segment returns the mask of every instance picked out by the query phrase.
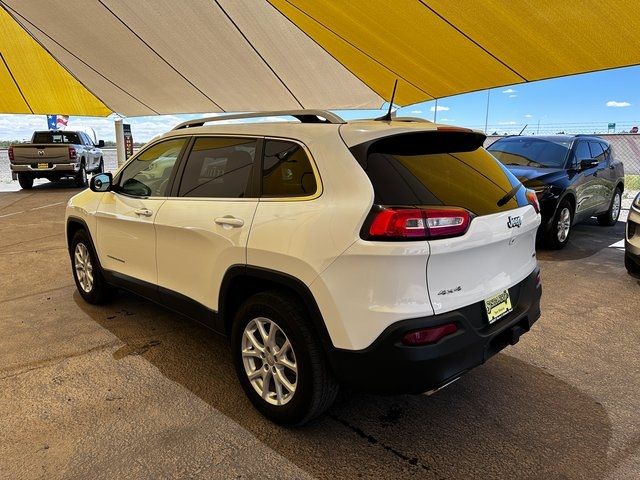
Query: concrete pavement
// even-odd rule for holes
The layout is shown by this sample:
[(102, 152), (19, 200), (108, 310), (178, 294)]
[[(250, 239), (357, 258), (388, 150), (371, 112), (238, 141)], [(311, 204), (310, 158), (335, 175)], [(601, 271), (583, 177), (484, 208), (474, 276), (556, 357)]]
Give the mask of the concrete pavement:
[(66, 184), (43, 184), (30, 191), (0, 193), (0, 474), (0, 478), (389, 478), (456, 478), (638, 479), (640, 472), (640, 281), (625, 274), (622, 251), (615, 245), (622, 237), (623, 223), (608, 229), (593, 224), (577, 226), (565, 251), (539, 253), (543, 279), (543, 315), (531, 332), (511, 347), (434, 396), (377, 396), (347, 394), (324, 416), (303, 429), (283, 429), (265, 420), (252, 408), (238, 384), (225, 340), (184, 318), (130, 294), (122, 294), (109, 306), (96, 307), (85, 304), (75, 291), (63, 234), (63, 205), (77, 191)]

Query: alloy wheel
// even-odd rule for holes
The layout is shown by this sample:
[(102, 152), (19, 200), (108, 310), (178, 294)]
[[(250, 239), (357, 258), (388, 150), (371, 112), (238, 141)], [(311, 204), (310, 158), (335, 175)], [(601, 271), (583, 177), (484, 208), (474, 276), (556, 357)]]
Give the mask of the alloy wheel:
[(557, 224), (557, 237), (560, 243), (564, 243), (568, 237), (571, 225), (571, 215), (569, 210), (566, 206), (560, 212)]
[(289, 339), (281, 328), (273, 321), (264, 317), (259, 317), (249, 321), (243, 332), (241, 344), (242, 360), (245, 372), (252, 386), (262, 399), (270, 404), (280, 406), (289, 402), (295, 394), (298, 378), (298, 368), (295, 353)]
[(87, 293), (91, 292), (94, 282), (92, 261), (87, 247), (82, 243), (78, 243), (75, 248), (74, 255), (74, 266), (77, 279), (83, 291)]
[(619, 192), (616, 192), (614, 195), (613, 201), (611, 209), (611, 216), (612, 220), (617, 221), (620, 212), (621, 204), (621, 197)]

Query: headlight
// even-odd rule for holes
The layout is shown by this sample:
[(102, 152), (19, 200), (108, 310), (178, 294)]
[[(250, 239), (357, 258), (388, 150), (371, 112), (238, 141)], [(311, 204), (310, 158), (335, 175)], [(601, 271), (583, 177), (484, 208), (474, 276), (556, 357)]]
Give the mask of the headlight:
[(638, 194), (635, 198), (633, 202), (634, 207), (638, 209), (640, 209), (640, 193), (638, 193)]

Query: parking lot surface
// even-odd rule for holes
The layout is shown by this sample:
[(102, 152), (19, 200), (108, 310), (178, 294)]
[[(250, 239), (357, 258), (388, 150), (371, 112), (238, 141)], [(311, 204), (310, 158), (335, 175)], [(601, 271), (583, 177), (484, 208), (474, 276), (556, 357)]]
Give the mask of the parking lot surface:
[(111, 305), (98, 307), (85, 304), (74, 289), (64, 235), (64, 205), (78, 190), (65, 183), (41, 183), (31, 191), (0, 192), (0, 463), (1, 479), (62, 478), (390, 478), (456, 479), (460, 478), (635, 479), (640, 478), (640, 279), (629, 276), (623, 266), (623, 221), (610, 228), (598, 227), (595, 221), (575, 227), (568, 247), (560, 251), (539, 251), (543, 281), (542, 318), (522, 340), (434, 396), (374, 396), (348, 393), (325, 415), (303, 429), (280, 428), (261, 417), (251, 406), (237, 382), (225, 339), (176, 314), (130, 294), (122, 293)]

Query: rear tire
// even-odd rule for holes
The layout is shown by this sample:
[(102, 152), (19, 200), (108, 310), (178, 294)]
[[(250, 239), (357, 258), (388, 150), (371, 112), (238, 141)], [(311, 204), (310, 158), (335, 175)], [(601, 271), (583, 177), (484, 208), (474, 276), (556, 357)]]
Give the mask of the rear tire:
[(628, 253), (626, 253), (625, 256), (625, 266), (629, 274), (636, 276), (640, 275), (640, 265), (634, 261)]
[(115, 293), (115, 288), (108, 284), (105, 280), (99, 263), (88, 234), (85, 230), (80, 230), (75, 233), (72, 241), (70, 251), (72, 270), (73, 275), (78, 291), (84, 300), (91, 304), (102, 304), (107, 302), (112, 299)]
[(27, 190), (32, 188), (33, 187), (34, 179), (32, 176), (24, 174), (18, 174), (18, 181), (22, 189), (23, 189)]
[(597, 217), (598, 223), (602, 226), (614, 226), (617, 222), (620, 214), (621, 208), (621, 201), (622, 193), (620, 189), (617, 187), (610, 203), (609, 209), (604, 213), (598, 216)]
[[(231, 338), (234, 362), (239, 380), (246, 394), (257, 410), (274, 422), (287, 425), (301, 425), (322, 413), (332, 405), (338, 392), (338, 386), (326, 363), (320, 342), (311, 327), (307, 312), (295, 298), (278, 291), (269, 291), (255, 294), (241, 306), (234, 319)], [(269, 341), (272, 333), (273, 341)]]
[(573, 218), (574, 214), (573, 207), (567, 199), (561, 201), (552, 220), (545, 231), (544, 242), (547, 247), (553, 249), (561, 249), (565, 247), (568, 242), (572, 226)]
[(76, 186), (82, 188), (86, 188), (87, 184), (87, 175), (85, 166), (84, 162), (82, 162), (80, 168), (80, 170), (76, 173), (75, 178), (75, 182)]

